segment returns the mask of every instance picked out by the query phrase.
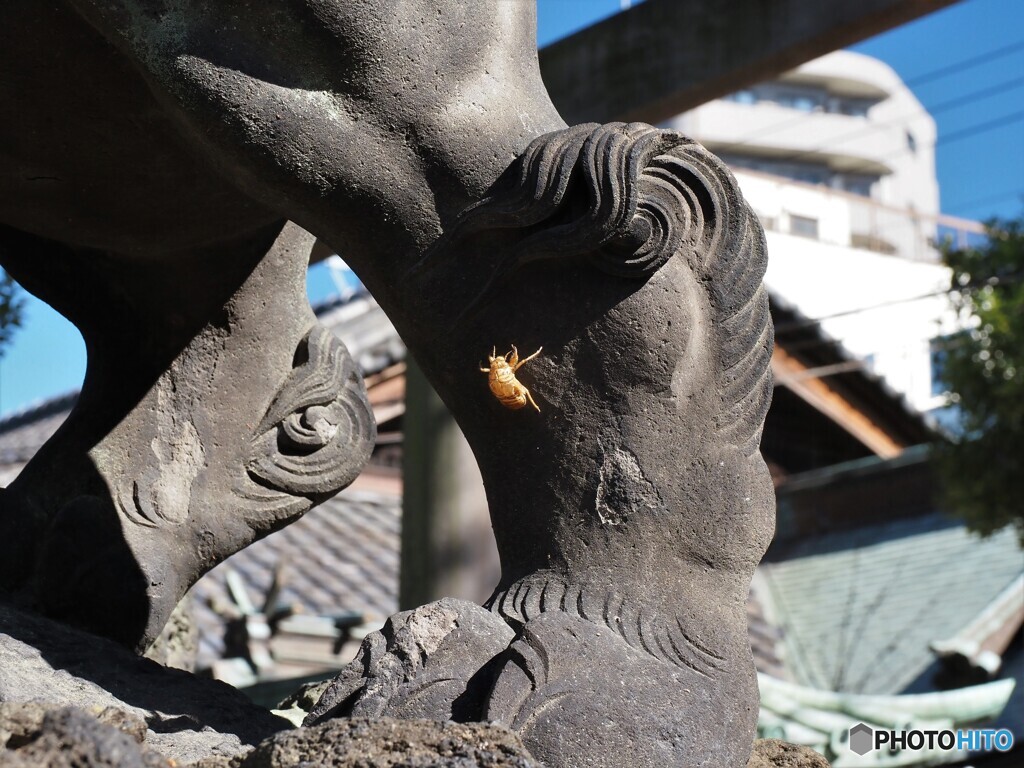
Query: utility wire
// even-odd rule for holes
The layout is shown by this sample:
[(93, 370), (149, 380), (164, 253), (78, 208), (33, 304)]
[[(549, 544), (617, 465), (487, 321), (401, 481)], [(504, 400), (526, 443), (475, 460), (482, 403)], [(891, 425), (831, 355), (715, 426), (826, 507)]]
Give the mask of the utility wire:
[(958, 73), (981, 64), (1004, 57), (1024, 48), (1024, 39), (978, 55), (974, 57), (929, 71), (904, 81), (906, 85), (918, 85)]
[(948, 295), (954, 291), (950, 289), (941, 289), (932, 292), (880, 302), (874, 304), (837, 312), (822, 316), (797, 320), (776, 325), (776, 333), (785, 333), (800, 329), (813, 327), (829, 320), (861, 314), (867, 312), (910, 303), (941, 296)]
[(1024, 198), (1024, 187), (1012, 190), (1008, 190), (983, 197), (973, 199), (963, 203), (947, 204), (950, 209), (954, 208), (962, 210), (970, 210), (975, 207), (995, 201), (1002, 200), (1014, 196)]
[(813, 367), (792, 376), (780, 377), (774, 381), (776, 386), (785, 386), (790, 383), (811, 379), (819, 379), (851, 371), (862, 370), (885, 379), (885, 374), (875, 369), (867, 359), (871, 355), (899, 353), (908, 350), (921, 350), (926, 343), (930, 351), (932, 342), (936, 343), (937, 350), (945, 352), (959, 349), (972, 342), (968, 336), (957, 333), (952, 335), (919, 340), (902, 344), (890, 346), (864, 354), (855, 354), (843, 346), (843, 342), (838, 339), (829, 339), (812, 343), (804, 342), (790, 343), (780, 341), (779, 346), (785, 351), (790, 353), (803, 351), (820, 347), (840, 347), (836, 354), (848, 356), (845, 361)]
[[(919, 145), (916, 149), (934, 149), (1006, 126), (1024, 120), (1024, 110), (1010, 113), (940, 136), (937, 141), (926, 145)], [(905, 222), (895, 222), (889, 225), (874, 228), (871, 234), (878, 237), (883, 233), (901, 229), (905, 226)], [(883, 162), (890, 161), (908, 152), (913, 151), (910, 147), (905, 147), (879, 159)], [(872, 198), (865, 198), (866, 204), (871, 204)], [(831, 189), (825, 185), (817, 185), (827, 189)], [(1001, 195), (996, 199), (1000, 199), (1008, 195)]]
[[(940, 79), (963, 71), (993, 60), (1004, 57), (1019, 50), (1024, 50), (1024, 39), (1006, 46), (948, 65), (921, 74), (903, 82), (906, 86), (915, 85)], [(766, 127), (739, 140), (723, 146), (722, 151), (727, 152), (734, 148), (748, 145), (766, 135), (772, 134), (803, 121), (808, 118), (808, 113), (802, 113), (793, 118), (784, 120)]]
[[(922, 147), (932, 149), (1008, 125), (1024, 119), (1024, 109), (999, 116), (999, 117), (940, 136), (936, 142)], [(905, 147), (881, 159), (889, 160), (911, 151), (911, 147)]]
[[(1024, 75), (993, 85), (985, 87), (939, 104), (929, 109), (920, 109), (883, 122), (872, 123), (857, 130), (840, 136), (825, 144), (772, 157), (772, 161), (797, 161), (809, 155), (814, 155), (837, 149), (852, 140), (860, 137), (869, 135), (876, 131), (902, 124), (920, 115), (935, 115), (953, 109), (962, 107), (983, 99), (1024, 85)], [(900, 153), (910, 150), (902, 147)]]
[[(933, 149), (1000, 128), (1024, 120), (1024, 109), (1022, 109), (940, 136), (936, 141), (929, 144), (919, 145), (914, 148), (904, 147), (879, 159), (883, 162), (891, 160), (910, 152), (915, 152), (924, 149)], [(809, 150), (803, 150), (773, 159), (789, 160), (798, 158), (806, 154), (819, 153), (829, 148), (825, 146)], [(737, 170), (743, 171), (742, 166), (738, 166)], [(720, 147), (717, 151), (725, 151)], [(870, 197), (864, 199), (870, 202)], [(826, 187), (826, 185), (816, 185)]]
[(813, 318), (804, 318), (776, 325), (776, 333), (785, 333), (819, 325), (824, 321), (860, 314), (867, 312), (919, 301), (931, 298), (966, 292), (976, 289), (1001, 285), (1009, 285), (1019, 283), (1024, 277), (1024, 272), (1016, 272), (961, 286), (953, 286), (913, 296), (890, 300)]

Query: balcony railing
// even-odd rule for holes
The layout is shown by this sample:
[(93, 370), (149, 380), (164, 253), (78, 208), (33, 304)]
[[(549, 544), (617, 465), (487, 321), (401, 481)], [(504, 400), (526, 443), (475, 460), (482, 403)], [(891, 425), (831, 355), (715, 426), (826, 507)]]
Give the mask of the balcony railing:
[(816, 239), (826, 244), (858, 248), (917, 261), (938, 261), (940, 256), (937, 246), (946, 241), (959, 248), (982, 244), (986, 237), (983, 225), (976, 221), (943, 215), (934, 215), (888, 205), (863, 196), (747, 169), (736, 169), (735, 173), (742, 189), (767, 230)]

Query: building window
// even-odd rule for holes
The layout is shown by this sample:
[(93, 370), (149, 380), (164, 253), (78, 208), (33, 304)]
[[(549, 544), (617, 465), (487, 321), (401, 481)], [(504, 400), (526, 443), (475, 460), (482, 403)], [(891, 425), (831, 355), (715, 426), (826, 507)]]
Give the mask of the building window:
[(820, 101), (806, 94), (792, 93), (782, 93), (777, 96), (776, 101), (780, 106), (793, 109), (804, 112), (810, 112), (814, 111), (821, 106)]
[(774, 101), (779, 106), (804, 112), (824, 111), (829, 96), (823, 88), (790, 83), (777, 83), (762, 84), (758, 89), (757, 94), (762, 100)]
[(748, 89), (744, 89), (731, 94), (725, 97), (724, 100), (747, 105), (754, 105), (758, 100), (754, 92)]
[(869, 109), (877, 102), (868, 99), (848, 98), (840, 98), (838, 102), (836, 111), (844, 115), (859, 117), (866, 117)]
[(839, 188), (849, 193), (870, 198), (873, 185), (878, 179), (878, 177), (860, 174), (836, 174), (835, 179), (834, 186)]
[(908, 149), (913, 153), (917, 153), (917, 142), (915, 137), (910, 131), (906, 131), (906, 141)]
[(814, 111), (818, 106), (821, 106), (808, 96), (797, 96), (792, 98), (788, 106), (803, 112), (809, 112)]
[(948, 336), (934, 338), (929, 342), (931, 385), (931, 394), (936, 397), (945, 395), (948, 389), (942, 377), (945, 369), (948, 356), (948, 349), (953, 337)]
[(790, 224), (790, 233), (798, 236), (817, 239), (819, 235), (818, 219), (814, 218), (790, 214), (789, 218)]

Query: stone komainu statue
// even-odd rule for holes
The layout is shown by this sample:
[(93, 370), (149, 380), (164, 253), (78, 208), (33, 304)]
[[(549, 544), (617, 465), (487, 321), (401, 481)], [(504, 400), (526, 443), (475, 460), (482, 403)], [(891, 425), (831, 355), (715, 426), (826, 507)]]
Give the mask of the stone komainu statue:
[[(67, 424), (0, 499), (0, 587), (50, 613), (141, 647), (156, 635), (177, 600), (201, 573), (257, 537), (277, 529), (352, 480), (369, 452), (373, 431), (361, 384), (344, 350), (315, 325), (301, 286), (312, 240), (288, 218), (341, 252), (387, 313), (469, 439), (483, 474), (504, 573), (488, 609), (443, 601), (394, 618), (321, 702), (316, 716), (350, 712), (504, 721), (549, 765), (743, 765), (753, 739), (758, 703), (744, 608), (750, 578), (771, 537), (773, 494), (757, 445), (769, 395), (770, 323), (763, 289), (764, 237), (724, 165), (688, 138), (639, 124), (564, 126), (539, 80), (532, 3), (466, 3), (461, 0), (301, 0), (274, 2), (179, 0), (12, 0), (0, 15), (19, 35), (0, 46), (0, 61), (13, 68), (34, 57), (43, 36), (58, 56), (8, 87), (21, 119), (3, 124), (0, 250), (5, 268), (82, 328), (91, 358), (81, 401)], [(522, 374), (540, 409), (506, 410), (481, 381), (478, 362), (490, 349), (513, 346), (545, 350)]]

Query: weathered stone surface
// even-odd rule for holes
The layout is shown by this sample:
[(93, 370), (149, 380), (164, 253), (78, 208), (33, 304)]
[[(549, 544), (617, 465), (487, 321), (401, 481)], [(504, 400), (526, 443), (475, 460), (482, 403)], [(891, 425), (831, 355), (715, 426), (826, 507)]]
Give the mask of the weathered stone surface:
[[(115, 722), (123, 712), (124, 722), (117, 727), (137, 738), (139, 722), (145, 725), (145, 744), (165, 756), (183, 763), (214, 755), (233, 757), (290, 724), (249, 702), (241, 693), (218, 681), (200, 679), (183, 671), (166, 669), (152, 661), (138, 657), (114, 643), (0, 604), (0, 703), (15, 705), (39, 702), (45, 710), (71, 705), (91, 712), (111, 709), (104, 721)], [(31, 707), (21, 719), (32, 723)]]
[(195, 670), (199, 641), (198, 627), (195, 622), (192, 608), (193, 602), (191, 596), (187, 595), (176, 606), (163, 630), (144, 655), (164, 666), (191, 672)]
[[(292, 768), (299, 765), (309, 768), (434, 768), (540, 768), (514, 733), (495, 725), (409, 720), (356, 718), (331, 720), (321, 726), (282, 731), (267, 739), (247, 754), (205, 756), (187, 764), (189, 768)], [(184, 763), (171, 761), (153, 749), (146, 737), (146, 723), (142, 719), (113, 708), (86, 710), (31, 702), (22, 704), (0, 704), (0, 766), (12, 768), (166, 768)]]
[[(617, 765), (625, 753), (652, 764), (741, 765), (748, 759), (757, 715), (757, 690), (746, 631), (744, 593), (772, 530), (772, 488), (757, 446), (770, 391), (771, 329), (760, 279), (765, 263), (763, 235), (725, 167), (701, 147), (676, 134), (636, 125), (580, 126), (544, 136), (532, 144), (487, 198), (465, 212), (413, 273), (418, 280), (453, 279), (464, 243), (488, 243), (494, 258), (454, 324), (471, 349), (509, 325), (503, 294), (518, 296), (514, 324), (523, 349), (544, 345), (544, 354), (532, 362), (530, 385), (542, 412), (523, 418), (461, 378), (437, 369), (483, 470), (504, 573), (489, 607), (521, 633), (497, 682), (485, 715), (520, 730), (529, 748), (549, 765)], [(564, 296), (581, 297), (553, 326), (544, 308), (564, 305)]]
[(317, 724), (334, 717), (374, 717), (450, 719), (461, 722), (480, 720), (492, 682), (491, 661), (504, 651), (515, 637), (514, 631), (499, 617), (476, 605), (460, 600), (444, 599), (415, 609), (392, 616), (381, 631), (372, 633), (363, 643), (356, 659), (332, 681), (309, 714), (306, 724)]
[[(203, 244), (223, 243), (271, 224), (282, 217), (253, 201), (198, 155), (133, 67), (64, 0), (42, 3), (33, 0), (4, 0), (0, 28), (0, 71), (11, 73), (0, 85), (3, 103), (17, 106), (18, 120), (0, 124), (0, 145), (6, 148), (0, 163), (0, 221), (20, 230), (73, 245), (149, 259), (162, 255), (178, 254)], [(50, 52), (44, 61), (38, 57), (41, 44)]]
[[(549, 612), (530, 621), (511, 649), (494, 685), (483, 720), (505, 724), (520, 735), (536, 757), (547, 766), (586, 766), (652, 768), (670, 765), (717, 767), (742, 765), (750, 751), (733, 745), (732, 732), (746, 732), (750, 712), (737, 710), (736, 702), (752, 700), (744, 678), (729, 671), (724, 659), (704, 655), (687, 668), (630, 646), (615, 630), (563, 612)], [(713, 741), (718, 752), (710, 754), (708, 734), (691, 723), (696, 711), (723, 730)], [(660, 640), (640, 629), (641, 644), (656, 648)]]
[(746, 768), (829, 768), (829, 763), (822, 755), (809, 748), (789, 743), (776, 739), (763, 739), (755, 742), (753, 752)]
[[(652, 754), (664, 764), (745, 765), (754, 736), (758, 695), (747, 641), (745, 600), (754, 567), (772, 535), (773, 487), (757, 449), (771, 385), (767, 374), (773, 339), (761, 280), (765, 265), (763, 232), (724, 165), (690, 139), (640, 124), (565, 126), (540, 83), (533, 4), (411, 0), (396, 14), (392, 3), (301, 0), (257, 5), (248, 0), (69, 0), (137, 69), (200, 151), (205, 151), (232, 182), (334, 246), (383, 305), (431, 383), (458, 420), (480, 464), (504, 573), (489, 606), (520, 637), (493, 663), (489, 648), (459, 657), (442, 642), (423, 664), (394, 664), (400, 648), (364, 659), (367, 682), (359, 688), (375, 711), (418, 706), (418, 713), (440, 720), (458, 714), (443, 681), (483, 679), (503, 665), (486, 709), (521, 730), (528, 746), (550, 766), (617, 765)], [(114, 494), (126, 500), (127, 517), (157, 522), (156, 530), (128, 532), (148, 597), (172, 598), (194, 567), (221, 554), (220, 544), (240, 546), (235, 514), (209, 514), (214, 557), (192, 554), (206, 539), (180, 544), (180, 506), (147, 503), (175, 499), (186, 484), (176, 481)], [(167, 480), (208, 465), (214, 446), (229, 456), (251, 414), (228, 408), (224, 433), (207, 445), (199, 418), (216, 411), (191, 407), (200, 386), (155, 388), (165, 396), (164, 420), (110, 444), (126, 455), (161, 424), (174, 438), (157, 442), (174, 467)], [(478, 361), (495, 347), (545, 351), (519, 374), (540, 409), (507, 410), (489, 391)], [(57, 504), (24, 492), (13, 495), (21, 510), (37, 510), (68, 542), (86, 528), (108, 537), (121, 519), (108, 520), (89, 498), (51, 519)], [(254, 444), (266, 454), (300, 433), (322, 435), (319, 405), (284, 418), (276, 439), (261, 423)], [(308, 498), (312, 476), (297, 472), (282, 486), (277, 461), (246, 464), (249, 480)], [(241, 382), (253, 369), (243, 353), (219, 356), (212, 338), (187, 360), (217, 358), (218, 378)], [(312, 333), (289, 348), (298, 371), (321, 348)], [(63, 603), (75, 606), (59, 588), (77, 578), (75, 566), (50, 580)], [(257, 527), (284, 523), (293, 508), (257, 516)], [(220, 463), (203, 477), (215, 486), (238, 462)], [(127, 468), (125, 480), (146, 479), (151, 458)], [(263, 393), (303, 388), (286, 374)], [(188, 384), (202, 365), (187, 368), (178, 378)], [(100, 594), (122, 582), (106, 578)]]
[(145, 731), (145, 722), (114, 710), (103, 710), (97, 717), (83, 710), (71, 707), (55, 708), (43, 712), (41, 706), (0, 704), (0, 749), (0, 766), (17, 768), (171, 768), (172, 762), (143, 745), (140, 737)]
[(305, 275), (313, 237), (292, 224), (272, 228), (253, 240), (165, 262), (133, 265), (121, 259), (0, 232), (0, 253), (8, 270), (77, 322), (87, 341), (90, 357), (87, 378), (74, 412), (0, 498), (0, 560), (17, 567), (0, 568), (0, 585), (47, 614), (143, 651), (164, 628), (174, 608), (199, 575), (243, 546), (294, 519), (354, 480), (373, 448), (374, 424), (360, 375), (343, 344), (317, 324), (306, 298)]
[(321, 725), (283, 732), (264, 742), (240, 762), (239, 768), (290, 768), (299, 765), (315, 768), (478, 768), (540, 768), (514, 734), (499, 726), (484, 724), (461, 724), (414, 720), (371, 719), (333, 719)]

